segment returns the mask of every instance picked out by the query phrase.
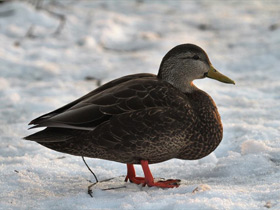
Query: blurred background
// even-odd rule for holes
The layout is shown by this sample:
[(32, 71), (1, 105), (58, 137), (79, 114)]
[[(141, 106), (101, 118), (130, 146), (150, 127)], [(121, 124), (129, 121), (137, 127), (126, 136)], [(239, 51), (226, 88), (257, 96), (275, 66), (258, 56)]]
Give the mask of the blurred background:
[[(182, 187), (172, 195), (167, 192), (161, 195), (167, 203), (158, 203), (149, 196), (158, 196), (148, 191), (143, 201), (149, 209), (151, 204), (164, 208), (171, 204), (177, 208), (184, 207), (206, 209), (225, 207), (229, 209), (244, 208), (256, 208), (268, 205), (279, 207), (280, 147), (280, 2), (275, 0), (222, 1), (214, 0), (182, 1), (178, 0), (172, 1), (125, 0), (119, 1), (31, 0), (27, 1), (1, 1), (0, 8), (0, 175), (0, 198), (0, 209), (15, 208), (20, 207), (25, 199), (25, 207), (42, 205), (47, 208), (50, 204), (60, 208), (67, 204), (51, 200), (61, 195), (69, 204), (68, 208), (92, 207), (91, 201), (83, 200), (90, 175), (79, 158), (51, 151), (33, 142), (21, 140), (22, 137), (32, 133), (27, 125), (33, 118), (57, 108), (83, 95), (110, 80), (129, 74), (144, 72), (157, 74), (162, 57), (174, 46), (184, 43), (192, 43), (200, 46), (207, 52), (212, 63), (219, 71), (237, 82), (234, 86), (207, 79), (196, 81), (197, 86), (211, 95), (218, 106), (224, 126), (224, 139), (216, 151), (206, 158), (198, 161), (188, 161), (172, 160), (150, 167), (155, 176), (162, 174), (166, 177), (188, 180), (191, 187)], [(100, 179), (124, 175), (126, 168), (123, 164), (93, 159), (88, 161)], [(219, 186), (212, 187), (213, 194), (204, 194), (199, 197), (173, 197), (177, 194), (191, 192), (198, 180), (203, 180), (210, 185), (219, 181)], [(124, 192), (120, 193), (126, 200), (119, 200), (117, 194), (113, 194), (112, 201), (107, 204), (112, 208), (140, 208), (136, 202)], [(102, 205), (102, 196), (109, 196), (101, 193), (95, 200), (96, 205)], [(40, 205), (31, 199), (32, 196), (41, 201)], [(223, 199), (223, 205), (214, 199)], [(234, 186), (227, 190), (228, 182)], [(140, 195), (136, 188), (134, 195)], [(249, 189), (255, 189), (254, 195)]]

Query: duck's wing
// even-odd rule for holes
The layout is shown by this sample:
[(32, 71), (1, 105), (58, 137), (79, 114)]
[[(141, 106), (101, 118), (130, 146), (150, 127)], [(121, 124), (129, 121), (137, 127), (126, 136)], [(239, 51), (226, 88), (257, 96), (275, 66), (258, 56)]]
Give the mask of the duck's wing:
[(117, 84), (85, 98), (73, 104), (62, 112), (58, 112), (53, 115), (46, 118), (42, 118), (39, 120), (31, 121), (36, 125), (33, 127), (45, 127), (68, 128), (80, 130), (94, 130), (99, 125), (106, 122), (113, 116), (136, 111), (137, 110), (143, 110), (151, 108), (187, 106), (185, 95), (166, 82), (159, 80), (154, 76), (152, 77), (145, 77), (133, 79)]
[(30, 125), (38, 125), (44, 121), (54, 116), (64, 112), (82, 101), (86, 100), (103, 91), (119, 85), (128, 81), (140, 78), (144, 78), (151, 77), (153, 78), (156, 77), (155, 75), (146, 73), (141, 73), (139, 74), (135, 74), (122, 77), (111, 81), (101, 86), (87, 94), (70, 103), (63, 106), (53, 111), (43, 115), (37, 118), (32, 120), (29, 124)]
[[(150, 154), (154, 148), (158, 148), (158, 154), (169, 156), (168, 153), (174, 157), (173, 154), (177, 153), (191, 141), (187, 142), (193, 133), (193, 127), (197, 119), (193, 112), (184, 109), (184, 105), (179, 107), (153, 107), (142, 110), (138, 110), (113, 116), (110, 120), (101, 125), (96, 128), (91, 135), (95, 136), (95, 144), (115, 152), (124, 151), (129, 154), (125, 159), (132, 157), (137, 158), (137, 154), (131, 154), (137, 150), (137, 153), (146, 154)], [(156, 156), (157, 154), (152, 155)]]

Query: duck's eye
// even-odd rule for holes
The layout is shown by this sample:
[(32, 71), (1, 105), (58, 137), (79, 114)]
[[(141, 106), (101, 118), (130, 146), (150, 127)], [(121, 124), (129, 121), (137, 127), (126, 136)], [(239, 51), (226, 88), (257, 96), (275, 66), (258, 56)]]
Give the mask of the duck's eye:
[(199, 58), (199, 56), (198, 55), (194, 55), (193, 58), (193, 59), (198, 60)]

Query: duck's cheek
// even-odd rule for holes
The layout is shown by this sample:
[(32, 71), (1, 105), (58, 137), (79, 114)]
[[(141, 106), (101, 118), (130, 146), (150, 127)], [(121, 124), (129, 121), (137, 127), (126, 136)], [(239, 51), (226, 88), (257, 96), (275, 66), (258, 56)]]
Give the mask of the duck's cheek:
[(199, 79), (205, 78), (205, 72), (208, 72), (209, 68), (209, 66), (207, 66), (204, 62), (200, 61), (199, 60), (196, 64), (197, 69), (196, 67), (195, 71), (196, 69), (196, 78)]

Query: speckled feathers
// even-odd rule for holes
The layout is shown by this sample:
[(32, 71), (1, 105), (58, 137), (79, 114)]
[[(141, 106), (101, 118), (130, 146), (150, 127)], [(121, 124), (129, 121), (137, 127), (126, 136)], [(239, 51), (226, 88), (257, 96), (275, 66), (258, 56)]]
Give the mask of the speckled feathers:
[[(182, 91), (166, 79), (161, 77), (159, 72), (159, 76), (151, 74), (139, 74), (131, 75), (114, 80), (100, 87), (86, 95), (56, 110), (31, 121), (34, 127), (47, 127), (46, 129), (26, 137), (24, 139), (35, 141), (54, 150), (80, 156), (105, 159), (124, 163), (139, 164), (141, 160), (147, 160), (151, 163), (157, 163), (174, 158), (187, 159), (199, 159), (211, 153), (219, 144), (222, 139), (222, 124), (215, 104), (209, 95), (195, 87), (190, 93)], [(165, 66), (164, 61), (185, 51), (185, 55), (198, 54), (206, 66), (210, 64), (208, 57), (202, 49), (194, 45), (180, 45), (173, 49), (164, 57), (159, 71), (169, 71), (168, 65)]]

